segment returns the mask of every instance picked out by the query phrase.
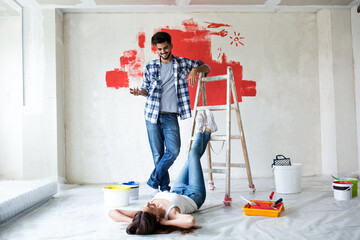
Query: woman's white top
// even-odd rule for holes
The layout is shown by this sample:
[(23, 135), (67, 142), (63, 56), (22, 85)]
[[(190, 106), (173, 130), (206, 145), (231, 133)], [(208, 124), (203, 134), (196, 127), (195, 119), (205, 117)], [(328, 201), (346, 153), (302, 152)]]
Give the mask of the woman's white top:
[(197, 210), (197, 205), (194, 200), (186, 196), (174, 193), (164, 192), (158, 192), (153, 198), (152, 200), (157, 199), (165, 199), (169, 201), (170, 202), (169, 206), (166, 211), (165, 215), (165, 219), (168, 220), (168, 214), (171, 209), (175, 207), (179, 207), (180, 213), (182, 213), (186, 214), (191, 213)]

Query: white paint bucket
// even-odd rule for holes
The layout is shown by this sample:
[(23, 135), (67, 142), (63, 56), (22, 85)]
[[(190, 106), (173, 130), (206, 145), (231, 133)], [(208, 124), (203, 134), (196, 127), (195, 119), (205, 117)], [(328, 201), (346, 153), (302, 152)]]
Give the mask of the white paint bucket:
[(107, 207), (121, 207), (129, 205), (130, 196), (131, 188), (127, 186), (107, 186), (103, 188), (104, 194), (104, 205)]
[(139, 198), (139, 184), (138, 182), (130, 181), (129, 182), (125, 182), (121, 184), (125, 186), (131, 187), (130, 201), (131, 200), (138, 200)]
[(274, 165), (273, 167), (273, 171), (275, 178), (275, 184), (276, 192), (282, 194), (290, 194), (297, 193), (301, 192), (301, 172), (302, 164), (296, 163), (292, 163), (292, 165), (290, 166), (280, 166)]
[(335, 200), (346, 201), (350, 200), (352, 197), (352, 188), (353, 184), (352, 182), (342, 181), (333, 181), (333, 186), (334, 196)]

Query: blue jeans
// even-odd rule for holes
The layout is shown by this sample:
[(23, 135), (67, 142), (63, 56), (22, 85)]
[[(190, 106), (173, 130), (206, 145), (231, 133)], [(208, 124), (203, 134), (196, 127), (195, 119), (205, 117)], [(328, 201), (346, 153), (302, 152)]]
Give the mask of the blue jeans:
[(156, 190), (159, 186), (161, 191), (170, 190), (170, 185), (169, 187), (170, 180), (168, 170), (174, 162), (178, 155), (180, 151), (181, 142), (180, 137), (180, 133), (178, 121), (178, 115), (170, 113), (171, 114), (160, 114), (156, 125), (148, 121), (146, 121), (147, 132), (152, 154), (155, 167), (151, 174), (147, 184)]
[(190, 197), (196, 202), (198, 209), (202, 206), (206, 198), (206, 191), (202, 169), (200, 159), (203, 154), (210, 139), (211, 133), (206, 131), (203, 133), (197, 133), (196, 140), (189, 154), (188, 159), (180, 173), (177, 178), (174, 184), (172, 192)]

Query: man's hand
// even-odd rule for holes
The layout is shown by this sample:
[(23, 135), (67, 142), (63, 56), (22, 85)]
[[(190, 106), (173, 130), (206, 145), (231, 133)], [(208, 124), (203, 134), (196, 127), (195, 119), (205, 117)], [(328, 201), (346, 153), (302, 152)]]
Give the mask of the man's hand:
[(139, 89), (138, 87), (134, 88), (129, 88), (130, 92), (130, 94), (133, 94), (135, 96), (139, 96), (139, 95), (143, 96), (147, 96), (148, 94), (148, 92), (147, 91), (143, 89)]
[(193, 68), (188, 76), (188, 78), (187, 79), (191, 87), (194, 87), (196, 83), (197, 79), (197, 72), (195, 68)]
[(208, 73), (209, 73), (210, 69), (208, 65), (204, 64), (202, 65), (201, 65), (192, 69), (188, 76), (188, 79), (187, 79), (191, 87), (194, 87), (196, 83), (197, 79), (197, 73), (201, 72)]
[(130, 94), (133, 94), (135, 96), (139, 96), (140, 94), (140, 90), (137, 86), (136, 88), (129, 88), (130, 90)]

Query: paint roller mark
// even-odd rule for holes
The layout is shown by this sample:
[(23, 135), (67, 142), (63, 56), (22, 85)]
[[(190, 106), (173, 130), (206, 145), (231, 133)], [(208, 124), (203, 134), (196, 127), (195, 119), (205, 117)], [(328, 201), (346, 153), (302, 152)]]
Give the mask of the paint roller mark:
[[(222, 75), (226, 74), (227, 67), (231, 66), (233, 70), (239, 103), (243, 96), (256, 96), (256, 81), (243, 80), (243, 66), (238, 62), (227, 60), (226, 54), (219, 48), (220, 52), (217, 59), (212, 59), (211, 46), (211, 35), (223, 37), (227, 36), (228, 32), (224, 29), (219, 32), (214, 32), (207, 29), (210, 28), (231, 27), (230, 25), (218, 23), (208, 23), (207, 28), (201, 27), (191, 18), (182, 22), (180, 28), (171, 28), (168, 26), (154, 31), (164, 31), (171, 34), (174, 47), (173, 52), (174, 55), (194, 59), (199, 59), (209, 65), (211, 69), (209, 76)], [(142, 31), (137, 34), (138, 45), (140, 48), (140, 54), (135, 50), (125, 51), (120, 58), (120, 69), (115, 69), (106, 73), (106, 81), (108, 87), (115, 87), (116, 89), (129, 86), (129, 78), (130, 83), (142, 77), (142, 69), (145, 62), (143, 50), (145, 46), (145, 35)], [(226, 81), (219, 81), (217, 82), (210, 82), (206, 83), (207, 95), (207, 105), (222, 105), (226, 104)], [(189, 87), (189, 91), (192, 110), (197, 86), (193, 88)], [(237, 36), (236, 43), (243, 44), (237, 41), (244, 38), (238, 33), (234, 32), (235, 38), (229, 38), (235, 40)], [(152, 46), (151, 49), (156, 54), (156, 47)]]
[(116, 89), (129, 87), (129, 81), (127, 72), (121, 71), (119, 69), (115, 68), (114, 71), (107, 71), (106, 74), (106, 79), (107, 87), (111, 87), (116, 88)]

